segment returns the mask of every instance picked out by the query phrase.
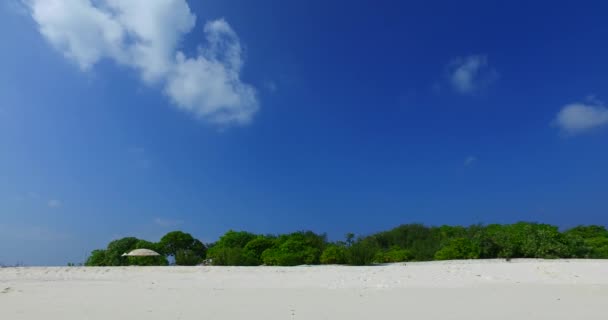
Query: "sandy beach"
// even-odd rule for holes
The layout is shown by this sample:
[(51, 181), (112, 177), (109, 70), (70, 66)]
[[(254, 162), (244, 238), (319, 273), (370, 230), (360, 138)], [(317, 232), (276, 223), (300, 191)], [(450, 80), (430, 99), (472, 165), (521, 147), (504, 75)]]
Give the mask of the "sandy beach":
[(268, 267), (99, 267), (95, 268), (61, 267), (0, 268), (0, 318), (13, 320), (126, 319), (367, 319), (382, 318), (453, 319), (606, 319), (605, 306), (608, 299), (608, 261), (590, 260), (561, 260), (557, 261), (519, 260), (508, 262), (500, 260), (458, 261), (396, 264), (364, 267), (332, 266)]

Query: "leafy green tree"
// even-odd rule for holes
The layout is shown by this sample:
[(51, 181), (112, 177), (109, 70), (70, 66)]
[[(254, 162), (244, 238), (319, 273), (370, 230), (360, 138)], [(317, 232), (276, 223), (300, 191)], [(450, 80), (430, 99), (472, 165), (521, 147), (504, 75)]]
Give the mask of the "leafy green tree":
[(238, 247), (213, 247), (209, 249), (208, 257), (212, 260), (214, 265), (227, 266), (243, 266), (250, 265), (247, 260), (243, 253), (243, 249)]
[(178, 250), (175, 256), (175, 263), (176, 265), (187, 266), (194, 266), (199, 264), (203, 262), (204, 259), (205, 258), (195, 251), (190, 249), (185, 249), (183, 250)]
[(603, 226), (596, 225), (582, 226), (582, 225), (570, 229), (563, 233), (566, 234), (577, 235), (584, 239), (588, 239), (592, 238), (603, 237), (608, 238), (608, 230)]
[(180, 231), (175, 231), (167, 233), (160, 241), (157, 245), (158, 250), (168, 256), (174, 256), (176, 265), (195, 265), (200, 263), (205, 259), (207, 250), (206, 246), (199, 240), (193, 237), (191, 234)]
[(361, 238), (354, 242), (348, 249), (346, 253), (346, 263), (352, 265), (368, 265), (374, 263), (375, 258), (381, 249), (375, 239), (370, 237), (366, 238)]
[(608, 237), (596, 237), (585, 240), (590, 247), (590, 251), (589, 258), (598, 259), (608, 259)]
[(558, 228), (550, 225), (524, 222), (520, 222), (512, 225), (490, 225), (480, 232), (476, 239), (479, 243), (480, 247), (480, 258), (493, 258), (497, 257), (504, 258), (555, 258), (559, 257), (566, 258), (575, 256), (576, 252), (582, 251), (578, 247), (573, 247), (577, 242), (575, 237), (567, 237), (563, 234), (559, 232)]
[(262, 264), (262, 256), (263, 252), (271, 248), (275, 245), (275, 238), (267, 236), (260, 235), (248, 242), (243, 249), (244, 261), (245, 265), (258, 265)]
[[(214, 265), (252, 265), (259, 264), (259, 259), (255, 250), (259, 249), (255, 243), (248, 248), (252, 251), (245, 250), (245, 248), (249, 242), (257, 238), (255, 234), (249, 232), (229, 230), (208, 250), (208, 258), (212, 259)], [(263, 246), (260, 242), (259, 246)]]
[(583, 238), (576, 234), (564, 233), (564, 240), (567, 246), (572, 258), (589, 258), (591, 255), (592, 249), (587, 240)]
[(259, 257), (266, 250), (274, 246), (275, 242), (275, 239), (271, 237), (265, 236), (257, 236), (257, 237), (248, 242), (244, 247), (245, 251), (249, 251), (256, 255), (255, 256)]
[(452, 239), (438, 251), (436, 252), (435, 256), (435, 260), (445, 260), (468, 259), (475, 259), (479, 258), (480, 253), (480, 249), (478, 244), (471, 240), (466, 238), (456, 238)]
[(257, 237), (255, 234), (248, 232), (230, 230), (224, 234), (215, 245), (221, 247), (240, 248), (244, 248), (249, 242)]
[(572, 256), (567, 245), (564, 237), (559, 231), (557, 227), (545, 224), (525, 223), (515, 225), (523, 229), (522, 253), (525, 257), (536, 258), (552, 258), (567, 257)]
[(513, 225), (504, 225), (492, 224), (481, 230), (475, 237), (480, 247), (480, 258), (506, 258), (508, 259), (522, 256), (521, 249), (523, 239), (522, 239), (521, 235), (514, 231)]
[[(428, 260), (432, 260), (436, 251), (440, 248), (442, 240), (442, 229), (434, 227), (427, 227), (421, 224), (408, 224), (400, 226), (388, 231), (378, 233), (368, 238), (374, 238), (380, 248), (384, 249), (388, 249), (394, 246), (409, 250), (413, 256), (413, 260), (417, 260), (421, 261)], [(448, 230), (444, 228), (443, 233), (447, 234)]]
[(199, 240), (194, 238), (191, 234), (180, 231), (174, 231), (168, 233), (162, 237), (159, 243), (159, 249), (165, 254), (169, 256), (175, 256), (178, 251), (185, 250), (190, 250), (200, 257), (204, 258), (206, 253), (206, 248), (204, 244)]
[(347, 248), (340, 245), (328, 245), (322, 253), (320, 257), (320, 264), (346, 264)]
[(348, 233), (345, 235), (346, 243), (349, 247), (350, 246), (354, 243), (355, 239), (355, 234), (353, 233)]
[(148, 241), (142, 240), (132, 237), (124, 237), (110, 242), (105, 250), (94, 250), (85, 263), (86, 266), (115, 266), (138, 265), (144, 266), (161, 265), (167, 265), (167, 260), (165, 256), (143, 257), (125, 257), (122, 255), (136, 249), (145, 248), (147, 249), (156, 250), (157, 248), (156, 244)]
[(85, 263), (86, 266), (116, 266), (139, 265), (166, 265), (166, 258), (162, 256), (158, 257), (123, 257), (123, 254), (130, 252), (131, 250), (143, 248), (155, 250), (154, 244), (150, 242), (132, 237), (126, 237), (124, 238), (115, 240), (109, 243), (105, 250), (93, 250), (93, 251)]
[(601, 259), (608, 258), (608, 231), (604, 226), (591, 225), (589, 226), (578, 226), (568, 230), (564, 234), (567, 240), (569, 248), (573, 251), (573, 256), (580, 258), (594, 258)]
[(264, 264), (276, 266), (292, 266), (310, 264), (318, 264), (319, 257), (319, 253), (318, 249), (307, 247), (300, 247), (296, 240), (289, 240), (278, 248), (268, 249), (263, 253), (262, 258)]
[(318, 264), (320, 261), (320, 256), (326, 245), (326, 235), (318, 235), (309, 231), (297, 232), (287, 235), (280, 236), (276, 240), (275, 246), (264, 251), (261, 258), (265, 265), (270, 265), (289, 266), (305, 264)]
[[(182, 232), (173, 232), (163, 237), (164, 242), (156, 243), (131, 237), (127, 237), (115, 240), (110, 242), (105, 250), (94, 250), (85, 263), (86, 266), (124, 266), (129, 265), (152, 266), (161, 266), (169, 264), (167, 258), (164, 254), (174, 254), (175, 250), (181, 251), (186, 250), (185, 254), (180, 255), (180, 258), (176, 260), (178, 264), (184, 261), (185, 257), (199, 261), (203, 260), (206, 248), (199, 240), (195, 239), (190, 235)], [(160, 253), (160, 256), (144, 257), (126, 257), (122, 255), (135, 249), (149, 249)]]
[(515, 256), (517, 249), (509, 237), (510, 233), (505, 225), (491, 224), (478, 230), (477, 234), (473, 237), (479, 245), (480, 249), (480, 258), (511, 258)]
[(413, 255), (410, 251), (406, 249), (402, 249), (396, 246), (394, 246), (387, 250), (378, 251), (374, 259), (376, 263), (391, 263), (407, 261), (413, 259)]
[(468, 236), (467, 228), (460, 226), (455, 226), (443, 225), (435, 229), (435, 231), (438, 235), (439, 240), (442, 241), (454, 239), (459, 238), (464, 238)]
[(136, 248), (136, 245), (140, 240), (132, 236), (119, 239), (115, 240), (109, 243), (106, 250), (106, 255), (105, 264), (109, 266), (122, 266), (129, 265), (129, 261), (127, 257), (123, 257), (122, 255), (131, 251)]
[(149, 249), (157, 252), (162, 253), (162, 247), (161, 249), (159, 243), (156, 243), (145, 240), (140, 240), (135, 243), (135, 249)]
[(106, 250), (93, 250), (91, 254), (88, 258), (85, 263), (85, 266), (107, 266), (106, 261)]

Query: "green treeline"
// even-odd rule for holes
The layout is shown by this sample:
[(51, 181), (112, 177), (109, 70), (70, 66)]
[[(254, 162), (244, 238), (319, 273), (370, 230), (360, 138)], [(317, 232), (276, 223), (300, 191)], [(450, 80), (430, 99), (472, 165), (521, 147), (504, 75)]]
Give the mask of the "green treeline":
[[(207, 248), (203, 243), (189, 234), (180, 231), (168, 232), (158, 243), (156, 243), (131, 237), (127, 237), (113, 241), (108, 244), (106, 249), (93, 251), (85, 263), (86, 266), (118, 266), (137, 265), (148, 266), (161, 265), (169, 265), (168, 257), (173, 257), (177, 265), (196, 265), (203, 261), (206, 255)], [(124, 257), (121, 255), (135, 249), (151, 249), (161, 254), (161, 256), (149, 257)]]
[[(242, 231), (229, 231), (216, 242), (206, 246), (189, 234), (179, 231), (170, 232), (157, 243), (133, 238), (125, 238), (113, 241), (103, 250), (94, 250), (86, 262), (87, 266), (158, 265), (167, 265), (171, 256), (177, 265), (198, 265), (206, 259), (216, 265), (254, 266), (258, 265), (291, 266), (307, 264), (333, 264), (364, 265), (395, 262), (463, 259), (520, 258), (590, 258), (603, 259), (608, 258), (608, 230), (603, 226), (580, 226), (561, 232), (558, 227), (546, 224), (520, 222), (508, 225), (441, 226), (437, 227), (418, 224), (402, 225), (393, 229), (362, 237), (347, 234), (344, 241), (330, 242), (325, 235), (307, 231), (278, 235), (263, 235)], [(121, 257), (123, 253), (139, 248), (153, 249), (163, 255), (159, 257)]]

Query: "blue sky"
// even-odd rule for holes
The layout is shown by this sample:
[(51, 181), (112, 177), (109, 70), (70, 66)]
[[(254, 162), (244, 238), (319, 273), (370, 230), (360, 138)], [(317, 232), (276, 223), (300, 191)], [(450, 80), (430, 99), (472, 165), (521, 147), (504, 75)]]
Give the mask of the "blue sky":
[(3, 2), (0, 8), (0, 35), (4, 42), (0, 56), (0, 263), (60, 264), (82, 261), (89, 251), (127, 234), (155, 241), (169, 230), (182, 229), (208, 242), (232, 228), (267, 233), (311, 229), (337, 239), (347, 232), (365, 234), (412, 222), (438, 224), (507, 223), (521, 220), (545, 222), (567, 227), (579, 224), (607, 224), (608, 102), (608, 27), (606, 2), (386, 1), (381, 5), (372, 1), (219, 1), (32, 0)]

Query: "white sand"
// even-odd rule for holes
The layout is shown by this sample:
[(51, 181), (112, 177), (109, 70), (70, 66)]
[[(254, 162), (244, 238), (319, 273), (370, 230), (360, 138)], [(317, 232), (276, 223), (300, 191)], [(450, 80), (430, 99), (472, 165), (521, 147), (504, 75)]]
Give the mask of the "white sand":
[(284, 268), (268, 267), (188, 267), (8, 268), (0, 269), (0, 319), (14, 320), (133, 319), (383, 319), (608, 319), (608, 261), (588, 260), (553, 261), (517, 260), (510, 262), (491, 260), (414, 263), (367, 267), (321, 266)]

